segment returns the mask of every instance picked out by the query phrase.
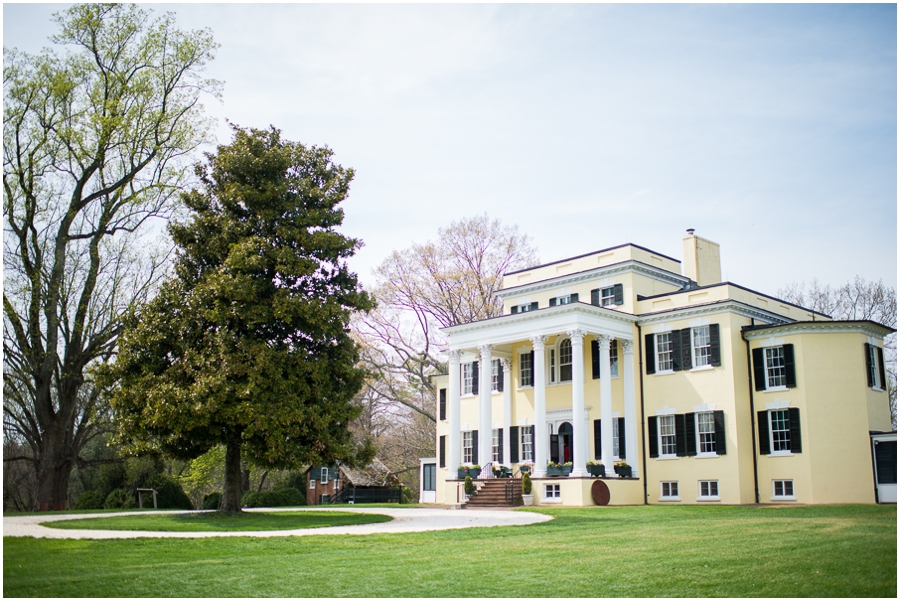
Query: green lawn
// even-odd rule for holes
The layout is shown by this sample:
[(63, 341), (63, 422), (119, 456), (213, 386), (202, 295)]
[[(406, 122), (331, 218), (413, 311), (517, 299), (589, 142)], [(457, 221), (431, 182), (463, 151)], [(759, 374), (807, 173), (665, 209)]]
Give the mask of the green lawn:
[(249, 512), (236, 515), (222, 512), (139, 515), (99, 518), (74, 519), (45, 523), (47, 527), (70, 529), (139, 530), (148, 531), (202, 532), (209, 531), (247, 531), (286, 530), (379, 523), (392, 520), (390, 516), (346, 512), (324, 511), (305, 511), (303, 512), (275, 512), (271, 513)]
[(389, 535), (203, 539), (64, 540), (4, 539), (4, 596), (138, 597), (250, 597), (273, 596), (302, 597), (766, 597), (897, 597), (897, 527), (895, 506), (757, 507), (649, 507), (540, 510), (557, 517), (551, 522), (528, 526)]

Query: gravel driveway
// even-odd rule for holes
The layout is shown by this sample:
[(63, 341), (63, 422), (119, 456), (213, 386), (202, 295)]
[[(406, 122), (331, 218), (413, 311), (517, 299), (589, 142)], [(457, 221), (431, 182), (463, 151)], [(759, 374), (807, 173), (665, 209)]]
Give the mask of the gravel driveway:
[[(315, 507), (298, 510), (331, 511), (342, 511), (388, 515), (394, 518), (391, 522), (347, 526), (277, 531), (238, 532), (161, 532), (139, 531), (83, 530), (46, 528), (40, 524), (53, 521), (97, 517), (106, 517), (134, 514), (130, 512), (93, 514), (50, 514), (3, 517), (3, 536), (28, 536), (40, 538), (87, 539), (108, 539), (150, 537), (194, 538), (240, 536), (263, 537), (327, 535), (336, 534), (367, 534), (417, 532), (480, 527), (528, 525), (552, 520), (551, 516), (535, 513), (504, 510), (452, 510), (444, 508), (372, 508), (344, 506), (339, 508), (323, 508)], [(299, 511), (295, 509), (252, 509), (246, 511)], [(143, 513), (174, 513), (171, 511), (155, 511)]]

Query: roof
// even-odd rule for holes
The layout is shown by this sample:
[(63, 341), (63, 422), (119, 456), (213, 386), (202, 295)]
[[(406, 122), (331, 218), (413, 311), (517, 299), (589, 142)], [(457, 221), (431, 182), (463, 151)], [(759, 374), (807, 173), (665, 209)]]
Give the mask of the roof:
[(610, 251), (629, 246), (640, 249), (655, 255), (668, 259), (677, 263), (682, 263), (677, 259), (673, 258), (648, 248), (631, 243), (625, 243), (619, 245), (574, 256), (565, 258), (550, 262), (532, 266), (514, 271), (506, 272), (502, 275), (512, 275), (545, 267), (593, 255)]
[(392, 474), (389, 468), (377, 458), (373, 458), (372, 462), (364, 468), (353, 468), (343, 465), (338, 465), (344, 479), (352, 486), (397, 486), (399, 482), (396, 476)]

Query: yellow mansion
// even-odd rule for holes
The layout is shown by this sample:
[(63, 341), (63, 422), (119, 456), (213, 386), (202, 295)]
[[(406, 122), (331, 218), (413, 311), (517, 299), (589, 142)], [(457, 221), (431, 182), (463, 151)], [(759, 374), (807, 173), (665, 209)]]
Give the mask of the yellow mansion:
[[(894, 330), (872, 321), (832, 321), (830, 317), (720, 279), (719, 245), (686, 231), (683, 262), (631, 243), (503, 275), (503, 316), (444, 329), (449, 341), (449, 375), (434, 377), (438, 418), (434, 458), (422, 459), (422, 502), (464, 504), (463, 469), (478, 464), (471, 472), (480, 491), (497, 473), (514, 481), (530, 469), (535, 505), (653, 504), (852, 503), (896, 502), (896, 433), (892, 431), (883, 355), (883, 339)], [(517, 491), (507, 504), (520, 504)]]

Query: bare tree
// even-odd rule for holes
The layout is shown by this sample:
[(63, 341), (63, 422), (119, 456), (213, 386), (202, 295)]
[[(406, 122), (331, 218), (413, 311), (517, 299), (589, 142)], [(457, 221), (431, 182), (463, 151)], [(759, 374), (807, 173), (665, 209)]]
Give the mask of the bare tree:
[(185, 186), (190, 153), (202, 142), (208, 127), (198, 102), (202, 91), (217, 93), (218, 84), (199, 76), (216, 47), (209, 31), (181, 32), (170, 15), (151, 21), (147, 13), (133, 5), (91, 4), (74, 6), (55, 16), (61, 32), (51, 40), (70, 49), (61, 56), (50, 50), (36, 56), (4, 49), (4, 436), (21, 444), (24, 453), (4, 456), (4, 461), (27, 460), (36, 470), (36, 507), (43, 509), (64, 507), (71, 468), (84, 462), (79, 451), (103, 430), (104, 402), (100, 390), (92, 385), (89, 367), (109, 360), (115, 348), (121, 317), (131, 304), (145, 299), (162, 275), (169, 244), (159, 247), (148, 226), (171, 213), (174, 193)]

